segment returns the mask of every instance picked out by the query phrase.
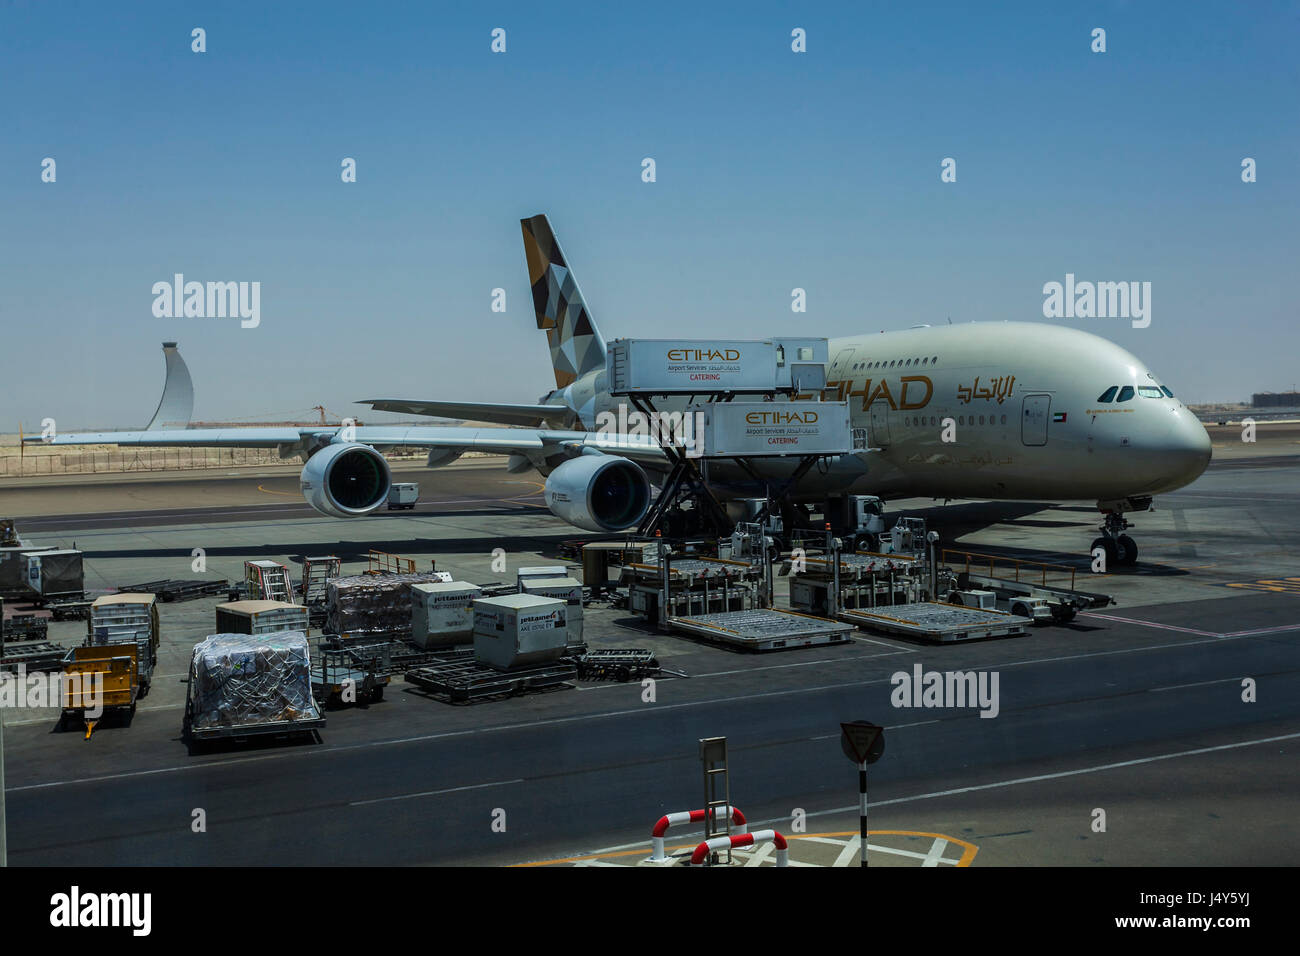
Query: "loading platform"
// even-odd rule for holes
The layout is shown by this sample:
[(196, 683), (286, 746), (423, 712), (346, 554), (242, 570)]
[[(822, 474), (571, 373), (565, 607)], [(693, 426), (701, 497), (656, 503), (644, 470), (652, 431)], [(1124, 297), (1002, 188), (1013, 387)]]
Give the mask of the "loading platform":
[(747, 650), (758, 651), (841, 643), (851, 641), (852, 625), (793, 611), (765, 608), (751, 609), (671, 618), (667, 622), (670, 628), (708, 641)]
[(986, 610), (934, 602), (920, 602), (883, 607), (846, 609), (839, 612), (838, 618), (868, 630), (940, 643), (947, 643), (996, 637), (1023, 636), (1032, 622), (1027, 618), (1000, 611)]

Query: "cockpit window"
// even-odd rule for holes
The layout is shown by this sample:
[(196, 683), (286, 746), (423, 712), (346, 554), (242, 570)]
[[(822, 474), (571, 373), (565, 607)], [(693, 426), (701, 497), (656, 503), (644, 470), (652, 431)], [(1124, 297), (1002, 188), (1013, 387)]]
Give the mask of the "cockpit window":
[(1138, 391), (1142, 397), (1158, 399), (1162, 397), (1163, 394), (1160, 388), (1155, 386), (1139, 386)]
[(1131, 386), (1125, 385), (1120, 389), (1117, 400), (1118, 403), (1122, 403), (1131, 400), (1135, 394), (1135, 389)]
[(1171, 399), (1175, 398), (1173, 394), (1166, 386), (1160, 386), (1161, 389), (1165, 396)]
[(1110, 403), (1113, 401), (1118, 390), (1118, 386), (1111, 386), (1097, 398), (1097, 403)]

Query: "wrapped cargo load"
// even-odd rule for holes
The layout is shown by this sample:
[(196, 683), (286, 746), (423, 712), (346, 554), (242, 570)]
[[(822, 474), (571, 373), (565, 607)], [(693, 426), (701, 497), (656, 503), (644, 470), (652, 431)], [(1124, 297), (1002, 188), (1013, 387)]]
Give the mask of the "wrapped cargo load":
[(344, 636), (370, 636), (406, 639), (410, 637), (412, 624), (412, 604), (410, 586), (414, 584), (453, 581), (450, 573), (433, 571), (402, 574), (360, 575), (330, 579), (327, 585), (327, 603), (326, 633)]
[(306, 635), (298, 630), (257, 635), (213, 634), (193, 648), (187, 706), (191, 732), (195, 736), (296, 729), (295, 725), (306, 727), (324, 723), (312, 692), (309, 647)]

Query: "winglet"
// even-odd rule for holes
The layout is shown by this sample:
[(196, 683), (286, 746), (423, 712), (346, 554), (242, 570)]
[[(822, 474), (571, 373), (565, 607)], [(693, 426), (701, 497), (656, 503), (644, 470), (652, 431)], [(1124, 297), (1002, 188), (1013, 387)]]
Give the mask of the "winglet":
[(176, 342), (162, 342), (166, 366), (166, 377), (162, 396), (153, 417), (145, 431), (156, 431), (168, 428), (188, 428), (191, 419), (194, 398), (192, 381), (187, 366), (178, 351)]

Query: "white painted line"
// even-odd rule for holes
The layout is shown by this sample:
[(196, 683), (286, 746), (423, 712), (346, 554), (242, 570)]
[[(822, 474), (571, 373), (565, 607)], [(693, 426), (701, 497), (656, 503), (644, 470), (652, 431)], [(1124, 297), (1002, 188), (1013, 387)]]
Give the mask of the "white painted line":
[(739, 674), (748, 674), (761, 671), (846, 662), (872, 660), (904, 653), (908, 650), (894, 650), (888, 653), (796, 662), (758, 667), (738, 669), (692, 675), (691, 679), (696, 680), (709, 677), (728, 676)]
[[(849, 839), (832, 864), (833, 867), (845, 867), (849, 865), (851, 861), (860, 860), (861, 837), (856, 835)], [(872, 848), (868, 842), (868, 854)]]
[[(1175, 752), (1113, 763), (1048, 774), (1012, 779), (985, 784), (913, 795), (869, 803), (872, 808), (975, 792), (1113, 770), (1173, 759), (1236, 749), (1263, 744), (1300, 739), (1299, 733), (1294, 733), (1231, 743), (1212, 747)], [(855, 805), (808, 813), (808, 818), (857, 812), (859, 807)], [(784, 821), (785, 817), (750, 822), (751, 829)]]
[(938, 863), (943, 859), (943, 854), (948, 845), (947, 839), (936, 838), (929, 852), (925, 857), (922, 863), (922, 867), (937, 867)]
[(772, 855), (775, 850), (775, 842), (766, 842), (759, 847), (743, 865), (745, 867), (756, 867), (761, 866), (766, 859)]
[[(929, 724), (940, 723), (940, 719), (930, 719), (932, 720), (919, 721), (910, 723), (895, 725), (887, 725), (882, 729), (889, 730), (895, 730), (912, 727), (921, 726)], [(842, 733), (837, 733), (817, 736), (808, 738), (811, 741), (816, 741), (842, 737)]]
[[(510, 730), (555, 726), (581, 721), (593, 721), (625, 716), (642, 716), (674, 710), (848, 688), (892, 683), (889, 677), (876, 680), (856, 681), (670, 704), (641, 705), (633, 708), (525, 722), (336, 746), (324, 745), (316, 748), (222, 760), (206, 761), (168, 767), (56, 781), (5, 788), (10, 793), (87, 783), (92, 783), (208, 768), (215, 769), (245, 763), (334, 754), (372, 747), (389, 746), (481, 735)], [(1002, 663), (990, 663), (984, 666), (989, 670), (1019, 666), (1114, 656), (1171, 648), (1189, 648), (1204, 644), (1249, 638), (1254, 635), (1248, 633), (1195, 640)]]
[(1222, 683), (1237, 683), (1242, 679), (1238, 677), (1214, 680), (1152, 688), (1148, 691), (1153, 693), (1188, 688), (1205, 686)]
[(522, 778), (518, 779), (478, 784), (439, 790), (419, 792), (361, 801), (351, 801), (348, 805), (353, 807), (431, 796), (516, 784), (524, 782)]

